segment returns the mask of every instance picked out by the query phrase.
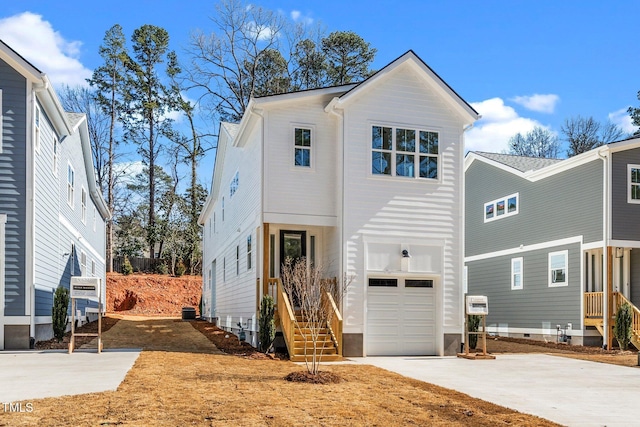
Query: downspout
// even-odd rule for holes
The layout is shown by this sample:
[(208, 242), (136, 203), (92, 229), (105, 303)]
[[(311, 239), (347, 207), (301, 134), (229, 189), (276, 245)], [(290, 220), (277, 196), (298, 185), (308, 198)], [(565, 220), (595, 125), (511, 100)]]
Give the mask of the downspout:
[(609, 203), (609, 194), (608, 155), (603, 155), (603, 152), (607, 151), (606, 147), (597, 151), (598, 156), (603, 160), (603, 246), (602, 269), (603, 303), (603, 348), (607, 349), (610, 331), (609, 301), (608, 260), (608, 242), (609, 238), (608, 233), (609, 211), (608, 209)]

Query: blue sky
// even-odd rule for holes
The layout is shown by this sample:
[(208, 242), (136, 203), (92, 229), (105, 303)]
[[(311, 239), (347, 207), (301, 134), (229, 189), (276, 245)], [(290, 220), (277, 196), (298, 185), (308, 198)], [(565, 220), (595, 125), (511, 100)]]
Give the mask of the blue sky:
[[(591, 116), (600, 121), (611, 120), (629, 132), (634, 131), (625, 109), (640, 104), (636, 96), (640, 89), (637, 20), (640, 15), (640, 1), (370, 1), (352, 0), (312, 2), (267, 0), (254, 3), (278, 11), (293, 19), (322, 24), (327, 32), (338, 30), (353, 30), (379, 50), (373, 68), (380, 68), (411, 48), (466, 100), (484, 116), (467, 135), (467, 149), (499, 152), (507, 148), (508, 138), (518, 132), (526, 132), (537, 124), (559, 134), (564, 119), (577, 115)], [(169, 31), (172, 48), (180, 54), (188, 42), (191, 31), (198, 29), (209, 31), (213, 28), (209, 18), (214, 12), (213, 1), (182, 1), (114, 0), (107, 2), (78, 1), (23, 0), (4, 4), (0, 13), (0, 37), (51, 77), (54, 84), (82, 82), (101, 61), (97, 51), (106, 30), (116, 23), (122, 24), (127, 37), (142, 24), (159, 25)], [(214, 160), (208, 157), (205, 168)]]

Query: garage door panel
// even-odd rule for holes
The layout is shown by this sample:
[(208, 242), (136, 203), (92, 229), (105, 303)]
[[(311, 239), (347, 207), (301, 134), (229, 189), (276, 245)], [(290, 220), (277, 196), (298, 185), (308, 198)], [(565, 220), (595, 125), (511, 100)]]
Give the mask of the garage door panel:
[(374, 286), (368, 287), (367, 304), (367, 333), (366, 350), (368, 355), (431, 355), (436, 354), (436, 319), (435, 292), (434, 288), (405, 288), (403, 279), (398, 279), (398, 287), (380, 287)]

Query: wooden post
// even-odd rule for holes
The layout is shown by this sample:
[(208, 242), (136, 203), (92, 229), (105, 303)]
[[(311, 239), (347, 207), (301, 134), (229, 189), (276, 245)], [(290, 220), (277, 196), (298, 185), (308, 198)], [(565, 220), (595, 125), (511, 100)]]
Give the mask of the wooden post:
[(483, 335), (482, 333), (483, 341), (483, 355), (486, 356), (487, 354), (486, 332), (486, 316), (484, 315), (482, 315), (482, 319)]
[(611, 324), (611, 320), (614, 314), (613, 311), (613, 276), (612, 247), (608, 246), (607, 249), (607, 300), (606, 302), (607, 306), (607, 310), (606, 317), (604, 325), (607, 331), (607, 350), (611, 350), (613, 342), (613, 338), (612, 333), (613, 325)]

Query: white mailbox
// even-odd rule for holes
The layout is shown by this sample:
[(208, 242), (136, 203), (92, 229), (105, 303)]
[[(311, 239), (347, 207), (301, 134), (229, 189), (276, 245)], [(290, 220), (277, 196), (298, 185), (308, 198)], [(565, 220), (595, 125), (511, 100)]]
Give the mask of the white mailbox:
[(100, 278), (94, 277), (83, 277), (75, 276), (71, 277), (70, 290), (70, 298), (96, 299), (100, 299), (101, 292), (100, 287)]
[(466, 314), (471, 315), (488, 315), (488, 296), (466, 296)]

